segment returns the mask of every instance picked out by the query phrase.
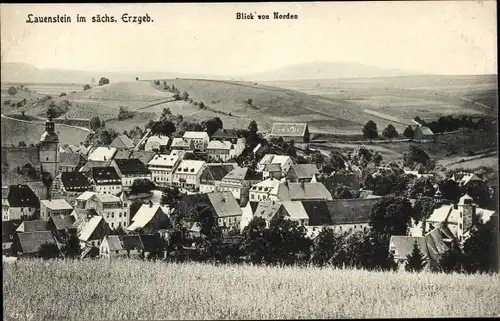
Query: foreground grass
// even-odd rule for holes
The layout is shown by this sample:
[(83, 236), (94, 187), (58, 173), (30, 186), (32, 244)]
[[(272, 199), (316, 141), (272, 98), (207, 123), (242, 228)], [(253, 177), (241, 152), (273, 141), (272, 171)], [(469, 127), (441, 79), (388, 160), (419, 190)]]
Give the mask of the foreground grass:
[(496, 316), (500, 315), (500, 275), (463, 275), (394, 273), (311, 268), (279, 268), (248, 266), (216, 266), (200, 264), (169, 264), (161, 262), (155, 263), (128, 260), (66, 261), (43, 261), (33, 260), (4, 264), (4, 320), (54, 320), (67, 319), (90, 320), (159, 319), (245, 319), (342, 318)]

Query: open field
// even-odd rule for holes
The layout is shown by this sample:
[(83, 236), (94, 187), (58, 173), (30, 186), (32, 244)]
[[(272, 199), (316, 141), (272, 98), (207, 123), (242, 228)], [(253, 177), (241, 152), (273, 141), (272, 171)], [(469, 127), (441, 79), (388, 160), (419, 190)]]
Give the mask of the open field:
[[(2, 117), (1, 122), (1, 127), (2, 145), (10, 146), (12, 144), (17, 145), (19, 141), (24, 141), (27, 145), (37, 143), (45, 130), (45, 124), (42, 122), (29, 122), (8, 118)], [(81, 142), (83, 142), (88, 134), (88, 131), (61, 124), (56, 125), (56, 131), (58, 134), (61, 145), (68, 144), (75, 144), (77, 145)]]
[(93, 261), (20, 261), (16, 263), (4, 263), (4, 320), (47, 320), (70, 319), (86, 320), (165, 319), (246, 319), (355, 318), (453, 317), (499, 316), (500, 312), (499, 299), (500, 276), (496, 275), (417, 274), (326, 269), (312, 268), (278, 268), (247, 266), (217, 266), (198, 264), (169, 264), (162, 262), (154, 263), (130, 260), (97, 260)]

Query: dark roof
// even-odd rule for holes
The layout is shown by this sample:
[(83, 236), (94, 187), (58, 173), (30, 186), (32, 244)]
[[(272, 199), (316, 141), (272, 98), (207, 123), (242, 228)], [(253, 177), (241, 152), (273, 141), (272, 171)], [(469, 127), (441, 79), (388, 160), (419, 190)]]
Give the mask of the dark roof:
[(122, 235), (121, 237), (122, 245), (124, 250), (143, 250), (144, 248), (141, 239), (139, 235)]
[(143, 248), (145, 251), (149, 251), (153, 249), (159, 245), (158, 243), (160, 240), (156, 235), (152, 234), (143, 234), (139, 236), (142, 242)]
[(10, 221), (2, 221), (2, 243), (9, 242), (11, 242), (10, 237), (11, 236), (15, 234), (17, 227), (17, 226), (14, 222)]
[(3, 198), (5, 193), (11, 207), (39, 207), (39, 199), (33, 191), (28, 185), (10, 185), (7, 191), (2, 190), (2, 196)]
[(334, 224), (368, 223), (369, 221), (369, 216), (371, 209), (378, 199), (354, 199), (344, 200), (336, 199), (338, 200), (327, 201), (328, 208)]
[(115, 180), (118, 182), (114, 183), (108, 182), (104, 182), (102, 183), (106, 185), (117, 184), (121, 184), (121, 180), (117, 173), (115, 168), (111, 166), (107, 166), (109, 167), (93, 167), (91, 170), (91, 176), (98, 185), (100, 181), (105, 180)]
[(308, 179), (312, 178), (313, 175), (317, 175), (320, 173), (319, 172), (315, 164), (293, 164), (290, 169), (288, 175), (289, 179)]
[(194, 213), (190, 213), (196, 206), (200, 205), (204, 205), (208, 206), (216, 218), (216, 214), (214, 209), (207, 194), (193, 194), (189, 195), (184, 193), (181, 197), (180, 205), (178, 209), (181, 217), (188, 220), (194, 219), (190, 216)]
[(128, 159), (130, 156), (132, 152), (131, 150), (118, 150), (114, 156), (114, 159)]
[(225, 129), (219, 129), (212, 135), (212, 139), (237, 139), (238, 137), (235, 131), (233, 131)]
[(110, 160), (106, 161), (98, 161), (90, 160), (85, 163), (85, 165), (78, 171), (82, 172), (86, 172), (90, 171), (92, 168), (101, 167), (108, 167), (111, 161)]
[(57, 230), (74, 229), (75, 227), (74, 225), (76, 220), (74, 216), (72, 215), (58, 215), (54, 216), (50, 216), (49, 221), (52, 221), (56, 229)]
[(114, 160), (116, 164), (116, 165), (122, 174), (150, 174), (150, 171), (144, 163), (140, 160), (135, 158), (130, 158), (132, 159), (116, 159)]
[(81, 172), (62, 172), (61, 175), (61, 182), (66, 190), (77, 191), (82, 191), (82, 192), (87, 190), (90, 188), (91, 184), (86, 176)]
[(114, 139), (110, 145), (110, 147), (113, 147), (121, 149), (131, 149), (135, 147), (134, 143), (133, 142), (130, 138), (125, 135), (119, 135)]
[(200, 179), (209, 180), (214, 180), (219, 181), (223, 179), (228, 173), (234, 169), (234, 165), (223, 164), (213, 165), (207, 164), (207, 166), (202, 173)]
[(249, 201), (252, 212), (252, 214), (254, 214), (258, 206), (259, 202), (253, 201)]
[(23, 227), (22, 232), (23, 233), (33, 232), (42, 231), (46, 231), (50, 230), (48, 228), (47, 221), (43, 220), (32, 220), (30, 221), (26, 221), (22, 222), (18, 229), (22, 227)]
[(224, 177), (224, 179), (233, 180), (243, 181), (244, 180), (253, 180), (258, 181), (262, 180), (262, 173), (251, 170), (247, 167), (236, 167)]
[(333, 225), (333, 221), (329, 211), (329, 209), (326, 201), (302, 201), (303, 206), (306, 212), (309, 217), (309, 225), (312, 226)]
[(134, 151), (126, 150), (118, 150), (114, 157), (115, 160), (122, 159), (139, 159), (142, 163), (146, 164), (152, 159), (155, 154), (156, 153), (152, 151), (132, 150)]
[(51, 244), (56, 244), (54, 237), (50, 231), (36, 231), (38, 232), (22, 233), (18, 233), (19, 242), (22, 252), (26, 254), (38, 253), (42, 244), (48, 243)]
[(79, 165), (81, 157), (80, 153), (69, 153), (63, 152), (61, 153), (60, 154), (60, 166), (71, 166), (75, 167)]

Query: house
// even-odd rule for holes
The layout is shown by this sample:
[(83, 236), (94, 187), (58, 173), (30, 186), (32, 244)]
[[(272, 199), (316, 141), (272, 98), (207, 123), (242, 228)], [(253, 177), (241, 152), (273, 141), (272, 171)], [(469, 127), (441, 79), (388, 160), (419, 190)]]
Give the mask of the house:
[(170, 148), (173, 150), (194, 150), (194, 142), (191, 140), (187, 140), (181, 137), (182, 138), (173, 138), (172, 141)]
[(235, 154), (230, 151), (235, 148), (234, 147), (232, 143), (228, 141), (223, 141), (213, 140), (208, 143), (208, 144), (206, 148), (206, 151), (209, 158), (217, 161), (221, 161), (223, 162), (227, 161), (231, 158), (231, 154)]
[(220, 191), (228, 191), (232, 192), (235, 198), (239, 200), (240, 204), (245, 204), (249, 201), (251, 187), (262, 180), (262, 173), (258, 173), (247, 167), (236, 167), (223, 178), (220, 185)]
[(128, 226), (130, 221), (130, 212), (128, 202), (124, 201), (119, 197), (114, 195), (108, 194), (100, 194), (96, 193), (87, 198), (85, 205), (85, 208), (90, 209), (94, 209), (98, 214), (98, 215), (102, 216), (111, 229), (115, 229), (120, 227), (124, 228)]
[(206, 194), (209, 199), (212, 206), (215, 212), (218, 225), (231, 229), (233, 228), (240, 229), (240, 224), (242, 215), (242, 211), (238, 203), (231, 192), (226, 192), (222, 193), (218, 192), (214, 192)]
[(220, 191), (220, 187), (222, 182), (222, 179), (234, 169), (238, 165), (234, 164), (219, 164), (207, 163), (205, 168), (202, 173), (200, 177), (200, 193), (209, 193), (215, 191)]
[(288, 218), (295, 221), (304, 226), (308, 226), (309, 224), (309, 216), (306, 211), (301, 201), (283, 201), (282, 204), (284, 208), (289, 215)]
[(104, 162), (112, 160), (117, 151), (117, 149), (115, 148), (98, 146), (100, 147), (97, 147), (89, 153), (88, 160), (91, 161), (99, 161)]
[(454, 236), (461, 242), (466, 239), (472, 226), (477, 223), (487, 223), (495, 215), (495, 211), (479, 208), (468, 194), (466, 194), (460, 198), (458, 204), (444, 204), (434, 209), (431, 215), (424, 221), (424, 233), (432, 230), (441, 223), (445, 223)]
[(293, 164), (293, 160), (288, 156), (284, 155), (266, 154), (259, 162), (257, 166), (257, 171), (261, 172), (264, 171), (266, 165), (269, 164), (278, 164), (281, 168), (283, 176), (287, 174), (290, 169), (291, 165)]
[(131, 187), (134, 181), (139, 179), (143, 179), (152, 180), (151, 172), (145, 164), (138, 159), (133, 158), (129, 159), (114, 159), (111, 165), (115, 168), (118, 175), (121, 179), (122, 185), (124, 187)]
[(460, 172), (453, 174), (452, 179), (452, 180), (456, 182), (462, 187), (467, 187), (477, 183), (481, 183), (484, 181), (483, 180), (473, 173), (461, 172)]
[(250, 201), (249, 200), (243, 208), (242, 206), (242, 215), (240, 225), (240, 231), (244, 231), (243, 230), (250, 222), (253, 218), (256, 210), (258, 206), (259, 202)]
[(105, 258), (140, 258), (144, 248), (140, 235), (136, 234), (129, 235), (108, 235), (104, 237), (99, 247), (100, 257)]
[(392, 235), (390, 239), (389, 248), (392, 253), (394, 257), (395, 262), (397, 263), (400, 270), (403, 270), (407, 260), (407, 256), (411, 255), (415, 242), (416, 242), (421, 252), (424, 256), (426, 260), (426, 265), (423, 269), (430, 269), (430, 264), (429, 255), (427, 250), (427, 246), (425, 237), (400, 236), (396, 236)]
[(163, 154), (158, 154), (153, 157), (148, 163), (148, 167), (151, 172), (153, 182), (160, 184), (172, 184), (173, 176), (173, 172), (180, 162), (181, 162), (182, 158), (178, 155), (174, 156)]
[(85, 145), (81, 144), (77, 146), (75, 145), (69, 145), (67, 149), (67, 152), (74, 153), (78, 153), (82, 155), (83, 156), (87, 156), (89, 150)]
[(271, 221), (271, 220), (279, 216), (295, 221), (304, 226), (308, 226), (309, 222), (309, 217), (301, 201), (285, 201), (265, 200), (260, 202), (250, 202), (246, 209), (244, 209), (244, 218), (242, 219), (241, 230), (250, 222), (253, 217), (261, 217), (265, 219), (268, 227)]
[(129, 150), (133, 149), (135, 146), (135, 145), (131, 139), (125, 135), (118, 135), (111, 143), (108, 147), (115, 148), (118, 150), (122, 149)]
[(273, 178), (269, 178), (256, 184), (251, 187), (249, 193), (249, 201), (260, 201), (270, 199), (271, 194), (277, 195), (277, 191), (281, 181)]
[(14, 222), (10, 221), (2, 221), (2, 254), (5, 255), (9, 256), (13, 254), (11, 250), (12, 249), (12, 245), (14, 241), (14, 238), (16, 234), (17, 225)]
[(49, 231), (48, 221), (46, 220), (33, 220), (29, 221), (24, 221), (20, 224), (16, 230), (17, 233), (26, 233), (42, 231)]
[(129, 231), (135, 231), (140, 229), (147, 233), (153, 232), (170, 226), (170, 218), (160, 205), (155, 205), (151, 203), (149, 204), (143, 204), (137, 212), (132, 219), (131, 225), (126, 228)]
[(92, 168), (89, 172), (90, 179), (93, 186), (93, 191), (97, 193), (111, 194), (116, 195), (122, 191), (122, 180), (116, 171), (115, 167), (110, 166), (106, 167), (96, 167)]
[(145, 146), (145, 151), (161, 151), (166, 149), (168, 145), (169, 141), (169, 137), (168, 136), (160, 135), (156, 135), (154, 136), (150, 136), (147, 140)]
[(109, 161), (88, 161), (77, 171), (87, 174), (94, 168), (99, 167), (108, 167), (110, 164), (112, 160), (107, 160)]
[(40, 219), (48, 220), (50, 216), (61, 215), (70, 215), (74, 208), (64, 199), (50, 199), (46, 200), (42, 200), (40, 203)]
[(268, 196), (272, 199), (280, 200), (285, 201), (289, 200), (293, 201), (302, 200), (331, 200), (333, 199), (330, 193), (326, 187), (322, 183), (318, 182), (300, 183), (289, 183), (286, 181), (280, 183), (277, 188), (270, 191)]
[(281, 179), (283, 175), (282, 170), (280, 164), (266, 164), (262, 172), (263, 174), (263, 179), (273, 178), (277, 179)]
[(63, 172), (58, 175), (54, 180), (53, 185), (53, 189), (60, 191), (64, 195), (78, 195), (86, 191), (92, 191), (92, 186), (91, 181), (81, 172), (74, 172)]
[(71, 153), (63, 152), (59, 154), (59, 171), (62, 172), (71, 172), (79, 170), (80, 167), (83, 166), (86, 161), (84, 157), (79, 153)]
[(39, 256), (42, 245), (47, 244), (54, 245), (58, 254), (59, 252), (58, 245), (54, 237), (50, 231), (35, 231), (37, 232), (18, 233), (14, 240), (13, 249), (19, 258), (26, 257), (30, 257), (30, 258)]
[(35, 194), (37, 196), (39, 200), (46, 199), (47, 199), (49, 194), (49, 190), (41, 180), (36, 180), (34, 181), (29, 181), (25, 183)]
[(91, 191), (87, 191), (85, 192), (84, 192), (77, 197), (75, 201), (75, 208), (82, 209), (83, 209), (87, 208), (86, 203), (87, 205), (87, 202), (92, 196), (96, 194), (96, 192)]
[(231, 144), (236, 144), (237, 140), (238, 140), (238, 136), (235, 131), (224, 129), (219, 129), (211, 136), (211, 140), (223, 141), (227, 141), (233, 143)]
[(270, 134), (272, 138), (273, 137), (282, 137), (284, 141), (291, 141), (304, 143), (308, 143), (310, 139), (310, 134), (309, 129), (307, 123), (274, 123)]
[(156, 153), (152, 151), (136, 150), (118, 150), (114, 157), (115, 160), (120, 159), (137, 159), (141, 161), (142, 163), (147, 164), (153, 157)]
[(200, 178), (203, 171), (206, 165), (205, 161), (193, 160), (182, 160), (173, 173), (172, 181), (174, 185), (183, 188), (199, 188), (200, 184)]
[(281, 202), (273, 200), (265, 200), (259, 202), (254, 214), (254, 217), (261, 217), (266, 221), (266, 225), (269, 226), (271, 220), (275, 218), (280, 216), (285, 217), (289, 216), (289, 214)]
[(413, 135), (413, 139), (416, 140), (420, 141), (427, 140), (433, 140), (434, 138), (434, 134), (430, 128), (426, 126), (417, 126), (414, 130)]
[(40, 201), (33, 191), (26, 185), (11, 185), (4, 189), (2, 187), (2, 221), (26, 220), (34, 216), (40, 207)]
[(292, 164), (287, 174), (287, 178), (289, 182), (310, 182), (314, 179), (320, 174), (318, 169), (315, 164)]
[(93, 216), (84, 224), (80, 230), (78, 235), (80, 242), (81, 247), (83, 248), (88, 245), (99, 248), (101, 242), (103, 238), (111, 232), (111, 229), (102, 216)]
[(192, 144), (193, 148), (199, 150), (205, 150), (210, 140), (207, 132), (186, 131), (183, 136), (183, 139), (189, 143), (187, 144)]
[(49, 218), (47, 222), (47, 228), (55, 234), (59, 232), (66, 232), (71, 233), (76, 232), (77, 228), (76, 224), (76, 220), (75, 216), (71, 215), (57, 215)]

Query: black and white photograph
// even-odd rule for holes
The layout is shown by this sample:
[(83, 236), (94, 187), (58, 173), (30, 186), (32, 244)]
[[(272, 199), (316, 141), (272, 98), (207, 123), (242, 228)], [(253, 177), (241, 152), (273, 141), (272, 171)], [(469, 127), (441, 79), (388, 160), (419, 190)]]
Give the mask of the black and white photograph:
[(498, 204), (498, 127), (497, 1), (456, 1), (390, 1), (318, 2), (1, 4), (1, 151), (3, 320), (233, 320), (500, 317), (500, 235)]

